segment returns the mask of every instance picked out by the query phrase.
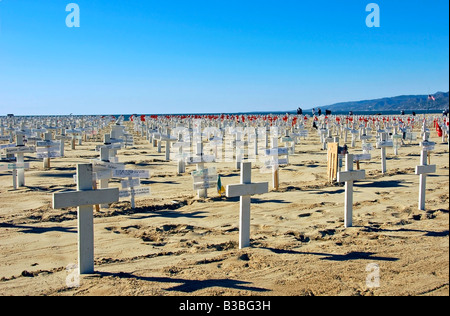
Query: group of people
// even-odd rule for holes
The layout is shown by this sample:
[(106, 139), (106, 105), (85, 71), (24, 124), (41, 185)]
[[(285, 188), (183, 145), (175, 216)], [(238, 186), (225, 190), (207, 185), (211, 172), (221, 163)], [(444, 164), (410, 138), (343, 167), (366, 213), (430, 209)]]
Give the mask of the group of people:
[[(299, 107), (297, 110), (297, 115), (301, 115), (303, 114), (303, 110)], [(443, 116), (448, 116), (449, 112), (449, 110), (447, 109), (443, 111)], [(317, 111), (318, 116), (320, 116), (322, 115), (322, 111), (319, 107)], [(316, 115), (316, 111), (314, 107), (312, 110), (312, 115), (314, 116)], [(325, 115), (331, 115), (331, 111), (330, 110), (326, 110)], [(403, 109), (401, 112), (401, 115), (405, 115), (405, 111)], [(349, 115), (353, 115), (353, 111), (351, 111), (350, 110)], [(416, 114), (413, 110), (412, 115), (415, 116), (416, 116)], [(381, 113), (376, 114), (379, 115), (381, 115)]]
[[(303, 110), (299, 107), (297, 110), (297, 115), (301, 115), (303, 114)], [(323, 115), (322, 114), (322, 110), (319, 108), (318, 107), (317, 114), (319, 116)], [(314, 116), (316, 115), (316, 111), (314, 107), (312, 110), (312, 115)], [(326, 110), (325, 113), (326, 115), (330, 115), (331, 113), (331, 111), (330, 110)]]

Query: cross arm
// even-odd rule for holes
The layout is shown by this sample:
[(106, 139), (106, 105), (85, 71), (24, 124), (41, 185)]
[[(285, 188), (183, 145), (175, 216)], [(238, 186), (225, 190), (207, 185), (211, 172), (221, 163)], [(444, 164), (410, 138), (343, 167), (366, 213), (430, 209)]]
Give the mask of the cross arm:
[(352, 171), (338, 172), (337, 177), (337, 181), (340, 182), (353, 181), (357, 180), (361, 180), (365, 178), (365, 170), (354, 170), (356, 171)]
[(416, 175), (427, 174), (431, 173), (435, 173), (436, 171), (436, 165), (419, 165), (421, 166), (416, 166), (416, 172), (415, 170)]
[(259, 194), (263, 194), (268, 192), (268, 182), (263, 182), (259, 183), (241, 184), (227, 185), (226, 190), (226, 196), (229, 197), (245, 196)]
[(83, 206), (100, 204), (111, 203), (119, 201), (119, 188), (110, 188), (108, 189), (104, 189), (81, 191), (67, 192), (57, 193), (53, 194), (52, 208), (56, 209)]

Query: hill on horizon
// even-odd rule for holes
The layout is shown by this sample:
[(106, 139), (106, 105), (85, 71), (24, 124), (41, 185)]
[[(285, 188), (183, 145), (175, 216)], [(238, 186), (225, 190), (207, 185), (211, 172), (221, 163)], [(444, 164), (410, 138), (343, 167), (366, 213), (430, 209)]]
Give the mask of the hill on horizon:
[(449, 92), (437, 92), (431, 96), (433, 96), (435, 100), (429, 100), (429, 95), (405, 95), (393, 97), (387, 97), (378, 99), (357, 101), (342, 102), (326, 106), (319, 107), (324, 111), (326, 109), (333, 111), (379, 111), (424, 110), (442, 110), (449, 109)]

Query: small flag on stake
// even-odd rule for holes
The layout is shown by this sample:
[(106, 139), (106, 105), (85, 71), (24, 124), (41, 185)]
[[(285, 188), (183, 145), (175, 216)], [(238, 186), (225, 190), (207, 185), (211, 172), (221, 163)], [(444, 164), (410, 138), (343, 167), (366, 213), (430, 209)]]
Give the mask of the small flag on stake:
[(219, 174), (218, 176), (217, 185), (217, 189), (220, 196), (224, 195), (226, 192), (225, 188), (224, 187), (221, 182), (221, 178)]

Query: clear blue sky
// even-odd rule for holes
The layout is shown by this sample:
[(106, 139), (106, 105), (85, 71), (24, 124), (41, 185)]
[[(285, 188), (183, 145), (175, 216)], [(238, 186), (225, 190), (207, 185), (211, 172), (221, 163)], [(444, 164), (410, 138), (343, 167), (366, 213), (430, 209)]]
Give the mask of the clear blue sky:
[[(281, 110), (293, 110), (300, 106), (305, 109), (340, 102), (409, 94), (425, 94), (449, 90), (449, 5), (447, 0), (364, 0), (333, 1), (267, 0), (252, 1), (238, 0), (147, 0), (0, 0), (0, 115), (11, 113), (18, 115), (144, 113), (188, 113)], [(367, 28), (365, 5), (376, 2), (380, 8), (380, 28)], [(80, 6), (80, 28), (66, 27), (66, 5), (72, 2)]]

